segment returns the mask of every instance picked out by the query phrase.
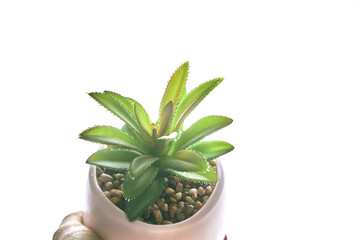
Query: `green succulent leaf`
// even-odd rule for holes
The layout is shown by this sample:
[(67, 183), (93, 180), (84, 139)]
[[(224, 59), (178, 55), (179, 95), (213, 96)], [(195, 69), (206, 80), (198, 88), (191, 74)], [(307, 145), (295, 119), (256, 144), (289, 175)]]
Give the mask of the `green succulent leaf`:
[(156, 140), (154, 148), (154, 153), (156, 156), (165, 157), (169, 156), (171, 147), (173, 146), (174, 140), (170, 138), (160, 138)]
[(149, 151), (149, 147), (148, 142), (144, 141), (139, 135), (136, 131), (127, 125), (125, 124), (122, 128), (122, 130), (128, 134), (130, 136), (140, 145), (145, 149), (146, 149), (147, 154)]
[(201, 119), (196, 122), (182, 133), (175, 145), (175, 151), (178, 149), (183, 149), (197, 142), (203, 138), (218, 130), (227, 126), (232, 123), (232, 119), (222, 116), (209, 116)]
[(159, 118), (158, 125), (159, 125), (157, 133), (158, 137), (160, 137), (164, 135), (168, 130), (170, 126), (173, 114), (173, 102), (171, 101), (166, 104), (161, 113)]
[(200, 102), (217, 86), (223, 81), (223, 78), (218, 78), (211, 80), (202, 84), (193, 90), (187, 95), (185, 97), (179, 104), (174, 114), (171, 127), (170, 130), (173, 131), (177, 131), (180, 126), (185, 119)]
[(128, 169), (131, 163), (134, 159), (140, 155), (141, 154), (137, 152), (129, 149), (116, 148), (114, 149), (106, 149), (100, 150), (91, 155), (86, 162), (86, 163), (94, 165), (108, 168), (119, 169)]
[(129, 169), (130, 178), (135, 179), (147, 169), (154, 163), (160, 159), (160, 158), (149, 155), (143, 155), (134, 159)]
[(195, 150), (199, 152), (209, 161), (213, 159), (217, 158), (233, 150), (234, 146), (224, 141), (211, 141), (205, 142), (199, 142), (194, 144), (187, 148), (190, 149)]
[(126, 107), (117, 100), (108, 94), (102, 93), (93, 92), (88, 94), (103, 106), (130, 126), (138, 133), (139, 133), (142, 138), (143, 136), (143, 131)]
[(190, 63), (186, 62), (180, 66), (174, 73), (169, 81), (164, 94), (160, 105), (160, 109), (159, 114), (161, 115), (165, 106), (169, 103), (168, 102), (172, 101), (174, 107), (173, 111), (174, 110), (186, 93), (185, 86), (187, 79), (189, 64)]
[(193, 150), (185, 149), (177, 152), (176, 152), (165, 160), (161, 162), (162, 166), (166, 168), (169, 168), (180, 171), (187, 171), (191, 172), (207, 170), (208, 164), (205, 158), (199, 153)]
[(82, 139), (94, 142), (109, 145), (114, 145), (118, 146), (118, 145), (130, 148), (143, 153), (145, 151), (143, 147), (139, 144), (131, 137), (125, 132), (122, 130), (109, 126), (96, 126), (86, 130), (81, 133), (80, 133), (79, 137)]
[(145, 211), (147, 207), (154, 203), (159, 196), (160, 196), (163, 191), (165, 183), (164, 178), (165, 177), (157, 176), (151, 183), (143, 192), (134, 199), (128, 201), (125, 205), (125, 211), (126, 215), (129, 220), (130, 221), (134, 221)]
[(193, 182), (202, 182), (213, 183), (217, 183), (218, 179), (217, 175), (215, 171), (212, 167), (209, 166), (207, 170), (199, 172), (187, 172), (177, 171), (173, 169), (166, 169), (166, 171), (184, 180), (190, 181)]
[(135, 104), (135, 112), (136, 118), (140, 126), (145, 133), (150, 137), (152, 137), (153, 130), (151, 126), (152, 122), (150, 118), (145, 110), (140, 104), (136, 103)]
[(124, 195), (126, 199), (133, 199), (143, 192), (146, 188), (150, 185), (157, 175), (159, 171), (159, 168), (155, 167), (149, 167), (140, 175), (135, 179), (132, 179), (128, 173), (126, 176), (123, 185)]
[(108, 91), (104, 91), (105, 94), (109, 95), (115, 99), (123, 105), (135, 119), (135, 114), (134, 105), (132, 101), (128, 98), (121, 96), (121, 95), (114, 92)]

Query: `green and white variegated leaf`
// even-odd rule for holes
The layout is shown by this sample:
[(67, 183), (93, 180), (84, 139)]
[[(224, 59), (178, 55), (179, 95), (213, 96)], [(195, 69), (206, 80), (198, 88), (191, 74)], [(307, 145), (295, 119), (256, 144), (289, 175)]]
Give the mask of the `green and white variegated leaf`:
[(206, 141), (202, 142), (199, 142), (192, 145), (187, 148), (190, 149), (195, 150), (199, 152), (209, 161), (213, 159), (217, 158), (233, 150), (234, 146), (224, 141)]
[(137, 152), (129, 149), (115, 148), (113, 149), (106, 149), (100, 150), (91, 155), (86, 162), (86, 163), (90, 164), (107, 168), (120, 169), (128, 169), (131, 163), (134, 159), (140, 155), (141, 154)]
[(141, 145), (125, 132), (122, 130), (109, 126), (96, 126), (83, 131), (79, 136), (80, 138), (86, 140), (98, 143), (109, 145), (122, 146), (139, 151), (143, 153), (146, 151)]
[(127, 217), (129, 221), (134, 221), (151, 205), (156, 201), (163, 191), (165, 183), (164, 178), (165, 177), (157, 176), (144, 191), (134, 199), (130, 200), (125, 203), (125, 212)]
[(154, 163), (160, 159), (160, 158), (149, 155), (143, 155), (134, 159), (129, 169), (130, 178), (135, 179), (147, 169)]
[(199, 172), (185, 172), (179, 171), (172, 169), (166, 169), (166, 171), (173, 175), (174, 175), (184, 180), (194, 182), (200, 182), (213, 183), (217, 183), (218, 179), (217, 175), (215, 171), (212, 167), (209, 166), (207, 170)]
[(218, 130), (227, 126), (232, 123), (232, 119), (222, 116), (209, 116), (201, 119), (196, 122), (182, 133), (179, 138), (175, 144), (175, 151), (179, 149), (183, 149), (199, 141), (205, 137)]
[(171, 133), (173, 131), (177, 131), (185, 119), (200, 102), (218, 85), (222, 82), (223, 78), (218, 78), (211, 80), (204, 83), (199, 86), (186, 95), (182, 101), (181, 101), (176, 109), (172, 122), (170, 129)]
[(108, 94), (102, 93), (92, 92), (94, 93), (89, 93), (90, 96), (111, 112), (122, 120), (131, 127), (139, 134), (142, 139), (147, 140), (148, 138), (147, 136), (136, 120), (123, 104), (122, 104), (117, 100)]
[(135, 180), (131, 178), (129, 174), (127, 174), (124, 180), (123, 186), (124, 194), (125, 198), (130, 200), (135, 198), (140, 194), (150, 185), (157, 175), (159, 171), (159, 168), (155, 167), (149, 167), (140, 175), (139, 175)]
[(180, 171), (186, 171), (190, 172), (201, 171), (206, 170), (208, 166), (206, 159), (199, 153), (193, 150), (185, 149), (176, 152), (169, 157), (163, 161), (162, 162), (161, 161), (162, 167), (169, 168)]
[(174, 73), (169, 81), (162, 99), (160, 106), (159, 115), (161, 115), (165, 106), (169, 103), (168, 102), (172, 101), (174, 107), (173, 110), (174, 111), (183, 97), (185, 96), (186, 92), (185, 86), (186, 84), (188, 74), (189, 64), (190, 63), (186, 62), (180, 66)]
[(135, 104), (135, 112), (136, 118), (140, 126), (145, 133), (150, 137), (152, 137), (153, 130), (151, 126), (152, 122), (150, 118), (144, 108), (140, 104), (136, 103)]

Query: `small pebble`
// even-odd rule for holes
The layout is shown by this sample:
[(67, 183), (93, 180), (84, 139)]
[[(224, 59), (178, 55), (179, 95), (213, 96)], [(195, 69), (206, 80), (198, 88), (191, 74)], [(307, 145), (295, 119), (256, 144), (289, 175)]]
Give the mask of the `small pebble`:
[(204, 188), (200, 186), (198, 189), (198, 195), (201, 196), (205, 195), (206, 192)]
[(169, 200), (174, 203), (178, 202), (177, 201), (174, 197), (170, 197)]
[(113, 183), (113, 188), (119, 188), (120, 184), (120, 181), (119, 180), (115, 180)]
[(192, 195), (196, 193), (197, 195), (198, 191), (196, 188), (193, 188), (189, 190), (189, 194)]
[(177, 211), (177, 205), (173, 203), (171, 204), (170, 205), (169, 210), (170, 216), (171, 218), (175, 218), (175, 215)]
[(108, 191), (111, 191), (109, 190), (113, 189), (113, 183), (111, 182), (107, 182), (105, 185), (105, 189)]
[(121, 201), (121, 198), (114, 196), (115, 197), (111, 197), (110, 201), (114, 204), (116, 205), (117, 204)]
[(113, 177), (107, 174), (104, 173), (100, 175), (99, 178), (100, 181), (106, 183), (104, 182), (109, 182), (113, 181)]
[(177, 212), (182, 212), (183, 211), (185, 207), (185, 203), (182, 201), (180, 201), (177, 206)]
[(105, 196), (109, 199), (111, 198), (111, 195), (109, 191), (104, 191)]
[(182, 192), (177, 192), (174, 197), (177, 201), (180, 201), (182, 198)]
[(124, 176), (124, 174), (120, 173), (116, 173), (115, 175), (115, 179), (118, 180), (122, 179)]
[(184, 220), (186, 216), (185, 217), (185, 213), (177, 213), (176, 216), (177, 220), (180, 221)]
[(154, 212), (154, 211), (159, 209), (159, 206), (157, 204), (153, 204), (151, 207), (151, 211)]
[(160, 205), (160, 209), (164, 212), (166, 212), (170, 209), (169, 208), (167, 203), (164, 203)]
[(185, 205), (184, 213), (188, 215), (190, 215), (192, 212), (194, 208), (194, 206), (192, 205), (187, 205), (186, 207)]
[(115, 196), (119, 198), (121, 198), (123, 195), (123, 191), (122, 191), (118, 189), (111, 189), (110, 192), (111, 196)]
[(203, 205), (202, 204), (200, 201), (196, 201), (194, 207), (197, 209), (201, 209)]
[(213, 191), (213, 186), (209, 185), (210, 186), (207, 186), (205, 190), (206, 192), (206, 194), (210, 195)]
[(172, 224), (172, 222), (170, 221), (162, 221), (161, 225), (162, 224), (165, 225)]
[(191, 198), (193, 197), (187, 196), (185, 199), (189, 204), (194, 205), (195, 203), (195, 201)]
[(175, 193), (175, 190), (171, 188), (166, 188), (165, 192), (167, 195), (171, 195)]
[(158, 206), (159, 204), (159, 206), (165, 203), (165, 199), (164, 198), (159, 198), (156, 202)]
[(212, 159), (214, 160), (210, 160), (210, 164), (213, 166), (216, 166), (216, 160)]
[(189, 193), (194, 201), (195, 200), (197, 199), (197, 195), (198, 191), (196, 188), (193, 188), (189, 190)]
[(176, 188), (176, 192), (182, 192), (183, 190), (183, 184), (181, 183), (177, 183)]
[(163, 217), (161, 211), (158, 209), (153, 212), (155, 219), (155, 220), (157, 223), (161, 223), (163, 221)]

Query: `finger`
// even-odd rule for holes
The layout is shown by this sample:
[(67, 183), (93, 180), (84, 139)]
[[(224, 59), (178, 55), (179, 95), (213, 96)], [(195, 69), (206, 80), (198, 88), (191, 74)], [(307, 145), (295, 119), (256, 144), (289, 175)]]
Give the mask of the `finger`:
[(102, 240), (97, 234), (87, 227), (82, 223), (82, 212), (76, 212), (71, 214), (70, 214), (64, 218), (60, 226), (53, 236), (53, 240)]

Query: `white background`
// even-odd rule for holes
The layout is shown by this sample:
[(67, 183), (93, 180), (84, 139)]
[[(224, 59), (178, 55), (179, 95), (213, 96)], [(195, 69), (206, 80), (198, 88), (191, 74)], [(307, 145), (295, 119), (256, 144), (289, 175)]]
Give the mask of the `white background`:
[(86, 92), (110, 90), (138, 99), (156, 121), (160, 101), (170, 75), (183, 62), (190, 61), (189, 90), (207, 80), (222, 76), (226, 78), (190, 116), (186, 127), (202, 116), (213, 114), (225, 115), (234, 118), (234, 123), (209, 138), (228, 140), (237, 148), (231, 153), (223, 157), (227, 179), (228, 233), (230, 240), (297, 239), (360, 239), (360, 42), (360, 0), (244, 1), (53, 1), (5, 1), (0, 1), (0, 71), (1, 91), (0, 96), (1, 114), (1, 198), (0, 211), (2, 239), (50, 239), (64, 216), (83, 207), (84, 189), (87, 171), (86, 159), (99, 146), (77, 139), (79, 133), (90, 126), (104, 124), (121, 127), (122, 123), (88, 97)]

